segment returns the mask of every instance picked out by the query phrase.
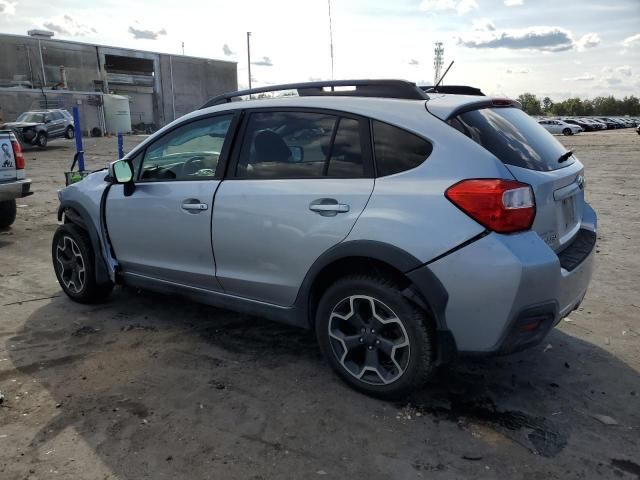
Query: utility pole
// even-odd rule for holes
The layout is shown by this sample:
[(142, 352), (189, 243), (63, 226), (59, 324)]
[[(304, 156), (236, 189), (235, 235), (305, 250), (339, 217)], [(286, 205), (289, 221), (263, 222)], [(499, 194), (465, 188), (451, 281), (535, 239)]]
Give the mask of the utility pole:
[(248, 79), (249, 89), (253, 88), (252, 87), (251, 72), (251, 67), (250, 46), (250, 40), (251, 32), (247, 32), (247, 48), (248, 68)]
[(331, 0), (328, 0), (328, 9), (329, 23), (330, 45), (331, 72), (331, 78), (333, 81), (334, 77), (334, 57), (333, 44), (332, 25), (331, 4)]
[(184, 57), (184, 41), (181, 42), (182, 50), (182, 54)]

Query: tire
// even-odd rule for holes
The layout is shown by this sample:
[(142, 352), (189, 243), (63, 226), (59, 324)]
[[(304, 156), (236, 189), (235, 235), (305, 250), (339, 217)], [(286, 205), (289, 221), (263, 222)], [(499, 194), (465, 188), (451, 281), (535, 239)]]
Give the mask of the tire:
[(73, 300), (79, 303), (97, 303), (104, 300), (111, 292), (114, 286), (111, 282), (104, 284), (97, 284), (95, 276), (95, 255), (88, 234), (77, 226), (70, 224), (65, 224), (58, 227), (54, 235), (52, 245), (52, 258), (54, 270), (58, 281), (64, 292)]
[(42, 149), (46, 148), (48, 140), (47, 134), (46, 133), (41, 131), (37, 134), (36, 141), (35, 145)]
[(66, 130), (65, 131), (65, 138), (68, 139), (73, 139), (75, 135), (75, 131), (73, 126), (68, 126)]
[(572, 130), (568, 128), (565, 128), (562, 133), (566, 136), (571, 135), (572, 135)]
[[(435, 371), (435, 332), (432, 321), (425, 313), (403, 296), (399, 287), (389, 280), (363, 274), (345, 277), (336, 282), (326, 290), (319, 303), (316, 318), (316, 334), (322, 351), (329, 364), (344, 381), (360, 392), (383, 399), (398, 399), (424, 386)], [(376, 320), (371, 313), (375, 309), (378, 318), (383, 320)], [(365, 367), (374, 365), (374, 369)]]
[(9, 200), (0, 202), (0, 228), (8, 227), (13, 224), (16, 218), (17, 207), (15, 198), (14, 200)]

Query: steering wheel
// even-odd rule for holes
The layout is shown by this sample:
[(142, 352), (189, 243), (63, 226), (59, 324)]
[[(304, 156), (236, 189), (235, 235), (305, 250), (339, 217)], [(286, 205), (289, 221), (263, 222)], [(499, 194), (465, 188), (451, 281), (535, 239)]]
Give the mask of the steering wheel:
[(204, 156), (195, 156), (185, 161), (182, 167), (182, 174), (186, 176), (187, 175), (191, 175), (195, 173), (204, 168)]

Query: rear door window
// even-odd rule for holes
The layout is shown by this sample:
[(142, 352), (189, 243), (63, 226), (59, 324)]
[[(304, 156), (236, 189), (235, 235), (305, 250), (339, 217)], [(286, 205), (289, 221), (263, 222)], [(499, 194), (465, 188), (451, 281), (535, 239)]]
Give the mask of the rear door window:
[(449, 120), (449, 124), (469, 137), (489, 151), (505, 164), (540, 171), (551, 171), (571, 165), (575, 161), (573, 155), (562, 162), (558, 162), (568, 150), (532, 118), (518, 108), (484, 108), (463, 113)]
[(297, 111), (253, 112), (249, 118), (235, 173), (236, 177), (259, 179), (332, 178), (360, 178), (366, 176), (365, 167), (361, 122), (355, 119), (324, 113)]
[(374, 145), (377, 173), (378, 176), (386, 176), (412, 169), (423, 163), (431, 153), (432, 149), (431, 143), (424, 139), (405, 130), (379, 121), (373, 121), (373, 129)]

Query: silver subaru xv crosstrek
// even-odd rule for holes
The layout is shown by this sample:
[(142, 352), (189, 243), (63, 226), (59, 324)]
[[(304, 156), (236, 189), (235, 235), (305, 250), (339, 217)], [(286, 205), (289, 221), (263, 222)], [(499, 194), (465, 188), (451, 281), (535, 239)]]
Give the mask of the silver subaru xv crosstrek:
[[(329, 363), (346, 382), (364, 393), (394, 399), (424, 385), (436, 368), (463, 354), (507, 354), (536, 344), (583, 300), (591, 277), (596, 238), (596, 212), (585, 202), (583, 164), (510, 99), (447, 93), (446, 87), (427, 91), (400, 80), (361, 80), (306, 83), (241, 91), (216, 97), (199, 109), (167, 125), (132, 150), (125, 158), (60, 191), (59, 225), (52, 242), (53, 266), (65, 294), (80, 303), (104, 300), (116, 283), (185, 296), (198, 301), (312, 329)], [(250, 99), (268, 91), (295, 90), (299, 95)]]

